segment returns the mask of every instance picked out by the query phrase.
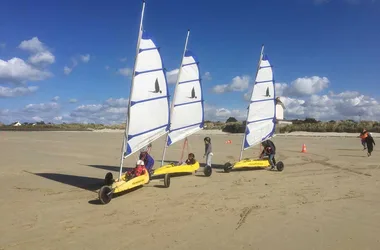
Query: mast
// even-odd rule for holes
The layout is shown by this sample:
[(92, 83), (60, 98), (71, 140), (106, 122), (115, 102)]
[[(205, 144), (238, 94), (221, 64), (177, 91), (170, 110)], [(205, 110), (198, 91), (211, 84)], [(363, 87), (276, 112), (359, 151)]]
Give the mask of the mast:
[[(172, 115), (174, 107), (174, 102), (177, 90), (178, 82), (179, 84), (179, 79), (182, 69), (183, 58), (184, 58), (187, 48), (188, 40), (190, 32), (190, 29), (188, 29), (187, 35), (185, 43), (185, 45), (181, 62), (177, 78), (176, 84), (172, 101), (171, 105), (170, 116), (171, 118), (172, 116)], [(166, 138), (161, 162), (161, 166), (163, 166), (165, 156), (166, 152), (168, 146), (167, 145), (169, 134), (168, 132)]]
[[(264, 44), (262, 44), (261, 52), (260, 57), (257, 68), (255, 78), (255, 83), (254, 83), (250, 97), (249, 105), (251, 104), (251, 100), (254, 89), (254, 88), (256, 81), (256, 80), (263, 56), (264, 50)], [(241, 161), (243, 155), (245, 139), (246, 139), (247, 123), (249, 112), (249, 107), (248, 105), (247, 117), (245, 121), (246, 122), (244, 134), (242, 142), (241, 150), (240, 154), (239, 161)]]
[(122, 170), (124, 158), (125, 147), (127, 142), (128, 142), (127, 129), (129, 126), (130, 116), (130, 112), (131, 98), (133, 90), (134, 83), (135, 73), (137, 62), (140, 44), (142, 33), (143, 21), (145, 6), (145, 0), (143, 0), (143, 3), (141, 17), (140, 22), (139, 31), (136, 49), (136, 53), (133, 71), (132, 77), (132, 81), (130, 89), (129, 100), (127, 113), (126, 124), (124, 133), (123, 138), (123, 143), (121, 153), (120, 168), (119, 175), (119, 179), (121, 179), (122, 174)]
[[(172, 115), (174, 107), (174, 102), (177, 90), (177, 87), (179, 83), (180, 76), (182, 69), (183, 60), (187, 49), (188, 39), (189, 39), (190, 29), (188, 29), (185, 45), (183, 53), (178, 74), (176, 84), (172, 101), (171, 105), (170, 116), (171, 118), (172, 116)], [(163, 166), (165, 156), (166, 152), (168, 146), (167, 146), (169, 135), (169, 133), (167, 133), (166, 139), (161, 162), (161, 166)], [(170, 126), (171, 128), (171, 125)], [(169, 130), (170, 132), (170, 129)]]

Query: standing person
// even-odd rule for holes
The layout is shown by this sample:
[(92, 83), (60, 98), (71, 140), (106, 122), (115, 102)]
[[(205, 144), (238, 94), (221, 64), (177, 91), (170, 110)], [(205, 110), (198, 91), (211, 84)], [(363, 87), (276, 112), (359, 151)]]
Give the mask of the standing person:
[(366, 144), (366, 139), (368, 135), (368, 131), (367, 133), (366, 129), (362, 129), (364, 130), (360, 133), (359, 137), (361, 138), (361, 143), (363, 147), (363, 150), (367, 149)]
[(367, 136), (365, 140), (365, 141), (367, 145), (367, 150), (368, 154), (367, 152), (368, 157), (372, 155), (371, 154), (373, 150), (373, 145), (375, 145), (375, 142), (372, 136), (371, 135), (367, 135)]
[(212, 155), (213, 157), (212, 148), (211, 139), (210, 137), (206, 137), (204, 138), (205, 148), (205, 152), (204, 157), (206, 157), (206, 165), (210, 167), (211, 167), (212, 161)]
[(268, 156), (270, 164), (271, 164), (271, 168), (269, 169), (273, 170), (275, 167), (276, 163), (275, 158), (276, 148), (274, 144), (271, 140), (267, 140), (262, 142), (263, 150), (261, 154), (260, 153), (260, 157), (261, 159), (264, 155)]

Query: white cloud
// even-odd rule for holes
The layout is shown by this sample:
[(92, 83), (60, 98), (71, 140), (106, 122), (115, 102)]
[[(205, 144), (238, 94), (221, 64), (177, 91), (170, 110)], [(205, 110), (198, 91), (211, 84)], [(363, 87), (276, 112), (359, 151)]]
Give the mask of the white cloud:
[(239, 76), (237, 76), (233, 78), (231, 84), (215, 85), (212, 92), (219, 94), (227, 92), (241, 92), (249, 88), (250, 77), (246, 75), (245, 75), (241, 77)]
[(69, 99), (69, 103), (74, 103), (78, 102), (78, 100), (73, 98), (71, 99)]
[(122, 75), (127, 77), (131, 77), (132, 76), (133, 70), (130, 68), (125, 67), (127, 68), (122, 68), (118, 70), (118, 73)]
[(375, 99), (371, 97), (363, 95), (358, 92), (348, 91), (337, 94), (331, 92), (325, 95), (313, 95), (301, 98), (281, 97), (281, 100), (284, 104), (286, 108), (285, 113), (285, 119), (292, 119), (296, 118), (303, 119), (309, 117), (324, 120), (337, 120), (352, 119), (356, 120), (360, 119), (367, 120), (376, 120), (380, 119), (380, 103)]
[(89, 62), (90, 58), (90, 55), (88, 54), (84, 55), (80, 55), (80, 60), (81, 58), (82, 62), (86, 63)]
[(120, 61), (122, 62), (126, 62), (127, 60), (127, 58), (125, 57), (123, 58), (121, 58)]
[(202, 78), (202, 79), (207, 80), (212, 80), (211, 73), (209, 72), (205, 72), (205, 73)]
[(23, 60), (16, 57), (6, 61), (0, 59), (0, 82), (13, 83), (17, 84), (24, 83), (27, 81), (38, 81), (43, 80), (52, 76), (50, 72), (40, 69), (35, 68), (27, 63)]
[(69, 75), (72, 71), (73, 68), (69, 68), (68, 66), (65, 66), (63, 70), (64, 72), (64, 74)]
[(205, 111), (205, 120), (218, 121), (224, 121), (230, 117), (234, 117), (238, 120), (244, 120), (246, 116), (246, 112), (242, 109), (229, 109), (221, 107), (216, 107), (212, 105), (208, 105), (206, 102), (204, 107)]
[(328, 88), (330, 82), (328, 78), (324, 77), (314, 76), (310, 77), (307, 77), (299, 78), (295, 80), (289, 85), (280, 83), (276, 84), (276, 94), (279, 95), (292, 96), (297, 97), (308, 96), (319, 93), (325, 89)]
[(31, 39), (22, 41), (18, 47), (19, 48), (23, 50), (27, 51), (32, 54), (28, 59), (31, 64), (36, 65), (45, 66), (51, 64), (55, 62), (55, 57), (49, 50), (38, 38), (39, 37), (34, 37)]
[(42, 64), (53, 64), (55, 61), (55, 57), (52, 53), (48, 51), (43, 51), (45, 52), (37, 52), (39, 53), (32, 55), (33, 56), (29, 57), (29, 61), (30, 63), (35, 65)]
[(52, 101), (56, 102), (61, 98), (58, 96), (56, 96), (52, 98)]
[(178, 76), (179, 70), (180, 69), (173, 69), (175, 70), (168, 71), (166, 74), (168, 84), (176, 84)]
[(104, 103), (100, 104), (81, 105), (74, 109), (65, 120), (77, 122), (92, 123), (115, 124), (121, 123), (125, 122), (128, 103), (128, 99), (122, 98), (117, 99), (109, 98)]
[(106, 70), (109, 70), (110, 68), (107, 64), (105, 67)]
[(47, 50), (45, 45), (41, 42), (39, 41), (38, 37), (33, 37), (32, 39), (28, 40), (26, 40), (22, 41), (18, 47), (21, 49), (25, 50), (32, 53), (42, 52), (46, 50)]
[(37, 91), (39, 87), (35, 86), (25, 87), (18, 87), (12, 88), (0, 86), (0, 98), (5, 97), (15, 97), (28, 95), (33, 93)]

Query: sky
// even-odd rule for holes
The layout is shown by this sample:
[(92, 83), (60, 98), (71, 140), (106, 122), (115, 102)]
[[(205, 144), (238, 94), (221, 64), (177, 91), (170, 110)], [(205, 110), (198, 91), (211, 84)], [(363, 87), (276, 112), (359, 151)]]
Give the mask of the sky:
[[(252, 89), (261, 47), (263, 45), (273, 67), (277, 94), (286, 106), (285, 119), (302, 119), (309, 117), (324, 120), (354, 119), (371, 120), (380, 120), (380, 91), (378, 87), (380, 75), (380, 0), (271, 0), (261, 1), (243, 0), (239, 1), (195, 0), (147, 0), (144, 19), (144, 29), (152, 35), (160, 48), (172, 94), (181, 59), (187, 30), (191, 30), (188, 47), (196, 54), (200, 62), (205, 104), (205, 120), (224, 120), (231, 116), (244, 121), (246, 114), (247, 100)], [(45, 0), (2, 0), (0, 11), (0, 122), (7, 124), (15, 121), (26, 122), (42, 121), (58, 123), (69, 122), (115, 124), (125, 121), (142, 4), (140, 0), (116, 1), (82, 0), (51, 1)]]

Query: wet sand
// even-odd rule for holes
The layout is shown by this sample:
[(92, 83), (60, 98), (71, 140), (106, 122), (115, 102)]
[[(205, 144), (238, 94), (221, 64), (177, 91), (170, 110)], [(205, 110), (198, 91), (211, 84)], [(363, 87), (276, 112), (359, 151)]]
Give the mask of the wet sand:
[[(103, 182), (104, 175), (109, 171), (118, 172), (121, 138), (121, 133), (68, 132), (0, 132), (0, 211), (1, 215), (0, 234), (0, 249), (208, 249), (345, 249), (380, 249), (380, 184), (380, 153), (376, 146), (372, 156), (368, 158), (358, 138), (277, 136), (273, 140), (276, 144), (278, 153), (277, 158), (286, 164), (283, 172), (265, 170), (224, 173), (220, 168), (227, 161), (236, 159), (239, 155), (241, 135), (221, 135), (211, 134), (214, 152), (214, 169), (211, 177), (204, 177), (202, 173), (172, 178), (170, 189), (161, 188), (154, 183), (114, 199), (107, 205), (99, 205), (97, 192)], [(191, 150), (201, 162), (204, 148), (202, 140), (206, 131), (201, 135), (195, 135), (189, 138)], [(167, 160), (179, 160), (182, 144), (178, 143), (167, 149)], [(156, 160), (156, 165), (160, 164), (164, 139), (153, 143), (152, 154)], [(245, 151), (245, 157), (259, 155), (259, 147)], [(135, 156), (126, 159), (126, 165), (135, 163)], [(307, 153), (300, 153), (303, 142), (307, 147)], [(226, 144), (225, 140), (232, 140), (232, 144)]]

